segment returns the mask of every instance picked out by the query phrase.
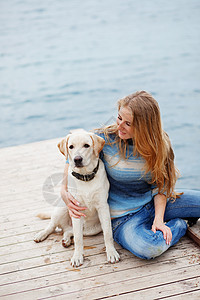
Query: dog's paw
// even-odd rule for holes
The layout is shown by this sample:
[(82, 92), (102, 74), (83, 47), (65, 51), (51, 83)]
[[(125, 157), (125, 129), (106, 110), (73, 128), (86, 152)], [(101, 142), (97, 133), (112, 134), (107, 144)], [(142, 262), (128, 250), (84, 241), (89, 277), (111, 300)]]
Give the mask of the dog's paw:
[(79, 253), (74, 253), (74, 254), (71, 260), (71, 265), (74, 267), (78, 267), (82, 265), (83, 263), (83, 255)]
[(112, 249), (108, 249), (107, 252), (107, 261), (111, 263), (115, 263), (119, 261), (120, 260), (120, 256), (117, 251), (116, 251), (114, 247)]
[(46, 239), (47, 235), (46, 235), (45, 231), (41, 231), (35, 235), (34, 240), (34, 241), (38, 243), (39, 242), (44, 241), (42, 240)]
[(71, 237), (70, 239), (64, 239), (63, 237), (62, 242), (62, 246), (66, 248), (70, 246), (72, 243)]

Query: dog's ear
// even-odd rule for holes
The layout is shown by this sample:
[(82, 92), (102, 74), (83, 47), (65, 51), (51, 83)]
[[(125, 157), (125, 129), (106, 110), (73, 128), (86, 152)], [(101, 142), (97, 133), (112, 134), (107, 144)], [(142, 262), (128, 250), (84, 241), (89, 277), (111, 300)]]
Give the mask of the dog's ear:
[(95, 134), (90, 134), (91, 140), (92, 138), (93, 144), (94, 152), (97, 157), (99, 156), (99, 154), (103, 148), (105, 143), (105, 140), (104, 139), (100, 137)]
[(60, 151), (66, 158), (67, 160), (68, 154), (66, 142), (66, 138), (65, 138), (61, 140), (62, 141), (57, 144), (59, 145), (57, 145)]
[(57, 145), (60, 151), (66, 158), (67, 160), (68, 156), (68, 141), (70, 134), (67, 136), (65, 137), (67, 138), (62, 139), (61, 142), (57, 143), (59, 144)]

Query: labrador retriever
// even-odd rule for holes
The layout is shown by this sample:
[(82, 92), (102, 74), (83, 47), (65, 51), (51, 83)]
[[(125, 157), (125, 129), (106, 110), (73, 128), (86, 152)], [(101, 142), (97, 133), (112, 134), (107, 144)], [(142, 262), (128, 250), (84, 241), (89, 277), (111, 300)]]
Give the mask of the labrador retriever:
[(58, 145), (60, 152), (68, 159), (69, 157), (68, 180), (68, 190), (79, 203), (81, 206), (85, 206), (88, 208), (83, 212), (87, 217), (76, 218), (72, 217), (72, 226), (67, 206), (57, 207), (54, 211), (51, 217), (51, 221), (47, 228), (36, 235), (34, 241), (39, 242), (43, 241), (50, 234), (54, 231), (56, 227), (61, 227), (63, 231), (63, 238), (62, 243), (64, 247), (70, 246), (72, 236), (74, 236), (75, 251), (71, 260), (71, 264), (73, 267), (77, 267), (83, 264), (83, 235), (95, 235), (103, 230), (105, 244), (107, 256), (107, 260), (112, 263), (118, 262), (120, 258), (119, 254), (114, 248), (109, 207), (107, 201), (109, 188), (109, 184), (103, 163), (99, 157), (99, 154), (103, 147), (105, 142), (102, 138), (94, 134), (81, 130), (83, 131), (76, 131), (66, 136)]

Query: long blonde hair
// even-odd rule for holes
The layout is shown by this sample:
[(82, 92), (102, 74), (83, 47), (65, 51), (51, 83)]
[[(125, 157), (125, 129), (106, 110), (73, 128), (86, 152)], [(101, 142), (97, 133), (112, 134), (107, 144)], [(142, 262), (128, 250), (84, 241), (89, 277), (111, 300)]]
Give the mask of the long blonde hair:
[[(144, 91), (139, 91), (119, 100), (118, 103), (118, 109), (125, 107), (129, 108), (133, 117), (133, 127), (134, 133), (133, 137), (134, 149), (133, 155), (139, 155), (145, 159), (145, 174), (150, 172), (152, 177), (151, 184), (156, 184), (159, 193), (166, 193), (166, 196), (175, 199), (179, 194), (174, 191), (176, 181), (179, 175), (179, 173), (174, 164), (174, 154), (169, 137), (162, 127), (159, 105), (155, 99), (148, 93)], [(109, 141), (109, 134), (115, 134), (115, 139), (113, 143), (117, 143), (119, 147), (119, 154), (126, 158), (126, 149), (128, 148), (128, 144), (126, 140), (121, 140), (118, 135), (117, 124), (112, 125), (100, 128), (100, 132), (103, 132)]]

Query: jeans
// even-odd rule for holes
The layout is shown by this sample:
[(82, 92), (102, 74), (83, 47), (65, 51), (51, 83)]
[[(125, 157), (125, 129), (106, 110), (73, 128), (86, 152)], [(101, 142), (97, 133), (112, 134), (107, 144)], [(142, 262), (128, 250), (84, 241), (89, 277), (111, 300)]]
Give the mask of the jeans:
[(147, 204), (141, 208), (138, 212), (129, 214), (112, 220), (113, 237), (115, 241), (123, 247), (142, 259), (151, 259), (160, 255), (170, 247), (178, 242), (181, 237), (185, 235), (187, 228), (187, 223), (183, 219), (190, 217), (200, 217), (200, 191), (194, 190), (180, 190), (185, 193), (182, 195), (173, 202), (170, 199), (167, 203), (165, 211), (164, 220), (167, 226), (171, 229), (172, 235), (172, 240), (169, 246), (167, 245), (162, 232), (157, 230), (155, 234), (151, 229), (155, 214), (153, 199)]

